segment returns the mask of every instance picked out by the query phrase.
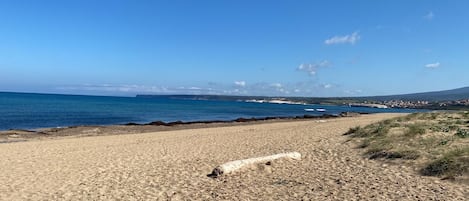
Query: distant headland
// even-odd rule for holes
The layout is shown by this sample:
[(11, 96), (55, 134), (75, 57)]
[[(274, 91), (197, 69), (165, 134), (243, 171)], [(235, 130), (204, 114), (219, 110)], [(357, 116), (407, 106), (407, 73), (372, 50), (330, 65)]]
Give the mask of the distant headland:
[(237, 96), (215, 95), (137, 95), (137, 97), (144, 98), (169, 97), (175, 99), (200, 100), (239, 101), (261, 103), (290, 104), (314, 104), (337, 105), (348, 105), (352, 107), (364, 107), (387, 108), (404, 108), (421, 109), (454, 110), (469, 109), (469, 87), (465, 87), (456, 89), (428, 92), (396, 95), (376, 96), (352, 97), (277, 97), (255, 96)]

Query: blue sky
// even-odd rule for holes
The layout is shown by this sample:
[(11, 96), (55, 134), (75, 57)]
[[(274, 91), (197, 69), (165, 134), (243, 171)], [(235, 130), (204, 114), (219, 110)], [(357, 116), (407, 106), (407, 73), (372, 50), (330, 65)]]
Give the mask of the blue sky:
[(238, 0), (188, 1), (98, 0), (37, 1), (31, 0), (0, 0), (0, 91), (11, 91), (103, 95), (168, 94), (216, 94), (239, 95), (302, 96), (358, 96), (408, 93), (448, 89), (469, 86), (469, 1), (462, 0), (442, 1), (373, 0), (363, 1), (276, 1)]

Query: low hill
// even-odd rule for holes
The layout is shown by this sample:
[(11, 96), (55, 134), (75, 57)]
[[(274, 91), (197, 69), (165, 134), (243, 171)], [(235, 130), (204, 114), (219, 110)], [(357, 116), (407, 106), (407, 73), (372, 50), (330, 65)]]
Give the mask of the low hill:
[(469, 99), (469, 87), (464, 87), (462, 88), (458, 88), (456, 89), (439, 91), (419, 93), (407, 94), (397, 95), (381, 96), (363, 97), (359, 97), (361, 98), (370, 99), (379, 101), (394, 100), (406, 100), (411, 101), (424, 100), (433, 102), (444, 101), (451, 101), (465, 99)]
[(144, 98), (154, 98), (163, 97), (177, 99), (206, 100), (225, 100), (223, 101), (250, 100), (254, 99), (258, 100), (261, 99), (265, 100), (282, 99), (291, 101), (320, 104), (343, 104), (356, 102), (371, 101), (381, 102), (386, 101), (394, 100), (413, 101), (426, 101), (433, 102), (452, 101), (464, 99), (469, 99), (469, 87), (464, 87), (456, 89), (440, 91), (417, 93), (396, 95), (378, 96), (354, 97), (284, 97), (273, 97), (251, 96), (235, 96), (213, 95), (137, 95), (137, 97)]

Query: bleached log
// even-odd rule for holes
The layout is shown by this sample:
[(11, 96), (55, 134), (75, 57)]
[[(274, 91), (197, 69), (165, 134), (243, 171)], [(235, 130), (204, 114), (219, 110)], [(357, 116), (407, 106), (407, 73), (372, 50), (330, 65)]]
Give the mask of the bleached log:
[(268, 162), (271, 161), (282, 158), (290, 158), (296, 160), (301, 160), (301, 154), (297, 152), (291, 152), (287, 153), (283, 153), (267, 156), (262, 157), (252, 158), (241, 160), (231, 161), (223, 164), (215, 168), (208, 176), (212, 177), (216, 177), (221, 175), (230, 173), (247, 166), (255, 164)]

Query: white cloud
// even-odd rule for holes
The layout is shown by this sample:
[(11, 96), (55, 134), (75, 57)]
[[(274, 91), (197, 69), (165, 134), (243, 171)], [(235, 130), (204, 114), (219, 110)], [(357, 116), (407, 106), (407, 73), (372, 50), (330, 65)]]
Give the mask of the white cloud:
[(301, 64), (297, 69), (301, 71), (307, 72), (308, 74), (312, 76), (316, 75), (317, 71), (318, 68), (322, 67), (326, 67), (330, 66), (330, 62), (326, 60), (325, 60), (318, 63), (306, 64)]
[(271, 86), (275, 88), (281, 88), (284, 86), (282, 84), (278, 83), (273, 83), (269, 86)]
[(326, 45), (341, 44), (347, 43), (354, 44), (360, 39), (360, 34), (359, 36), (358, 32), (354, 32), (354, 33), (348, 35), (342, 36), (335, 36), (331, 38), (324, 41), (324, 42)]
[(244, 81), (235, 81), (234, 84), (239, 87), (245, 87), (246, 86), (246, 82)]
[(435, 62), (437, 63), (430, 63), (425, 65), (426, 68), (431, 68), (432, 69), (440, 67), (440, 62)]
[(422, 17), (427, 20), (432, 20), (434, 17), (435, 16), (433, 12), (431, 11)]

